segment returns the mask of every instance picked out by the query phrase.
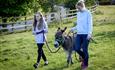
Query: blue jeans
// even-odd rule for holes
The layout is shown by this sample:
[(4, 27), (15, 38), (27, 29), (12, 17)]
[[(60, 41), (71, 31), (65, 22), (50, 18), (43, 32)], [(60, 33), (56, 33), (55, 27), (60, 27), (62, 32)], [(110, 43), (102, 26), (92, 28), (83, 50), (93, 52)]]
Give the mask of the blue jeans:
[(84, 63), (87, 67), (88, 65), (88, 60), (89, 56), (88, 51), (89, 40), (87, 40), (87, 34), (77, 34), (75, 41), (75, 45), (74, 50), (84, 59)]

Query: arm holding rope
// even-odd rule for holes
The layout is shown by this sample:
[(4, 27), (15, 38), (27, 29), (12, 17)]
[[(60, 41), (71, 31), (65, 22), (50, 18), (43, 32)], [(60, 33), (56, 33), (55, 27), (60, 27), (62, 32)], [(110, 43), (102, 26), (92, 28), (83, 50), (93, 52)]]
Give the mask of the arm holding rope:
[(46, 22), (44, 22), (44, 30), (43, 28), (44, 32), (44, 33), (48, 33), (48, 26)]
[(67, 35), (68, 37), (70, 33), (75, 33), (73, 32), (77, 30), (77, 26), (76, 26), (72, 28), (71, 28)]

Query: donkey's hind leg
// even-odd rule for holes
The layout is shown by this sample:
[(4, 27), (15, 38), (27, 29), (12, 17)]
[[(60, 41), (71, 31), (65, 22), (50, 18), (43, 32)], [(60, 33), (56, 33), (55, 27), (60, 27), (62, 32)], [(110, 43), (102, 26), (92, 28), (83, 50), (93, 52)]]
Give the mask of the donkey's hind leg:
[(67, 62), (67, 67), (69, 64), (69, 52), (68, 51), (64, 51), (66, 52)]

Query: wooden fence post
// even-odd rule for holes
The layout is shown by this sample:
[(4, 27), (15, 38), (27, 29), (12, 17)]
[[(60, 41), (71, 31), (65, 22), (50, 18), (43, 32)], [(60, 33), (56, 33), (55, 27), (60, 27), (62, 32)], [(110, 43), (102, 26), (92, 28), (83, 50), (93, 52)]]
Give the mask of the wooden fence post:
[(27, 17), (25, 15), (25, 30), (27, 29), (27, 25), (26, 27), (27, 21), (26, 23)]

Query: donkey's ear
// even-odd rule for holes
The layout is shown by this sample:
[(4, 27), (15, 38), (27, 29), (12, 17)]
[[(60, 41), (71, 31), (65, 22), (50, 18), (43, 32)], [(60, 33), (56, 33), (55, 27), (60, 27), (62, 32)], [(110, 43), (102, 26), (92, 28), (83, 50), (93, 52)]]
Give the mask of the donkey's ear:
[(67, 28), (66, 26), (62, 31), (63, 32), (65, 32)]
[(58, 31), (62, 28), (58, 27), (57, 31)]

